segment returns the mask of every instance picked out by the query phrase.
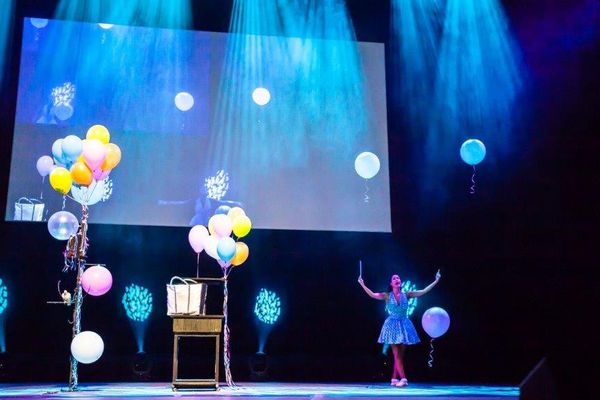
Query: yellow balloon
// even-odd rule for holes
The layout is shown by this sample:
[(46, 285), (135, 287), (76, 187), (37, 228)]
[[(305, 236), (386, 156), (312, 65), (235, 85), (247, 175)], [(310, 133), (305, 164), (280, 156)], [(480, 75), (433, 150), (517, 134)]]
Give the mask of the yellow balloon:
[(100, 168), (104, 171), (109, 171), (115, 168), (119, 163), (121, 159), (121, 150), (115, 143), (109, 143), (104, 145), (106, 152), (106, 156)]
[(236, 236), (240, 238), (245, 237), (250, 232), (252, 224), (250, 219), (246, 215), (242, 215), (235, 218), (233, 222), (233, 231)]
[(239, 207), (234, 207), (229, 210), (227, 216), (231, 219), (232, 223), (238, 216), (244, 216), (246, 215), (243, 209)]
[(210, 235), (214, 235), (214, 216), (210, 218), (208, 224), (208, 228)]
[(245, 243), (241, 242), (236, 242), (236, 252), (232, 260), (231, 261), (232, 265), (237, 266), (241, 265), (243, 263), (248, 259), (249, 253), (249, 249), (248, 247)]
[(106, 144), (110, 142), (110, 134), (107, 128), (102, 125), (94, 125), (88, 129), (86, 136), (86, 139), (96, 139), (98, 140), (104, 144)]
[(66, 168), (62, 167), (57, 167), (49, 174), (49, 179), (51, 187), (58, 192), (64, 195), (68, 193), (70, 189), (72, 184), (72, 180), (70, 172)]

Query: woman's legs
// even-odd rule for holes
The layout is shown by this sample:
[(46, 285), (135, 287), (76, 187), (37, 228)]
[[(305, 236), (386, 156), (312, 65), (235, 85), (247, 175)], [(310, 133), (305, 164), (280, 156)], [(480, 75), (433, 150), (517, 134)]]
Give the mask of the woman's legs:
[(392, 379), (400, 379), (398, 375), (398, 364), (399, 358), (398, 351), (399, 353), (398, 345), (396, 344), (391, 344), (394, 359), (393, 368), (393, 372)]
[(406, 347), (404, 344), (399, 344), (401, 345), (397, 345), (398, 349), (398, 361), (396, 365), (398, 366), (398, 371), (397, 371), (400, 378), (401, 379), (406, 379), (405, 374), (403, 362), (403, 359)]

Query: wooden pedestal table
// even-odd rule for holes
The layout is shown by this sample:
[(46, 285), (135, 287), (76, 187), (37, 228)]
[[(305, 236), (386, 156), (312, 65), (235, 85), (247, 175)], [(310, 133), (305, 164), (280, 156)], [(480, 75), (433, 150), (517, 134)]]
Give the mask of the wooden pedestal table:
[[(173, 354), (173, 377), (172, 386), (174, 390), (181, 389), (191, 389), (196, 388), (217, 390), (219, 386), (219, 370), (220, 336), (222, 331), (223, 319), (223, 315), (202, 315), (198, 316), (172, 316), (173, 320), (174, 347)], [(214, 379), (182, 379), (178, 378), (178, 363), (179, 337), (190, 337), (195, 338), (210, 337), (215, 339), (215, 354), (214, 375)]]

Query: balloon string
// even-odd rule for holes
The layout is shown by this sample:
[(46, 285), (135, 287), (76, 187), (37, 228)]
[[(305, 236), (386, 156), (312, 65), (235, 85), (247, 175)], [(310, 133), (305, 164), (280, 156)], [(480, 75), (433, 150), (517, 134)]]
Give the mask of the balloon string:
[(197, 253), (197, 272), (196, 277), (199, 278), (199, 263), (200, 253)]
[(42, 179), (42, 187), (40, 193), (40, 200), (43, 200), (43, 191), (45, 180), (45, 176), (43, 176)]
[(428, 367), (431, 368), (433, 367), (433, 363), (434, 359), (433, 356), (434, 348), (433, 343), (434, 339), (432, 338), (431, 337), (430, 344), (430, 350), (429, 354)]
[(66, 194), (64, 195), (63, 196), (62, 210), (64, 210), (66, 206)]
[(369, 189), (366, 178), (364, 184), (365, 184), (364, 201), (365, 203), (369, 203), (370, 196), (368, 195)]
[(471, 179), (472, 184), (470, 188), (470, 194), (475, 194), (476, 188), (476, 184), (475, 180), (476, 174), (476, 169), (474, 165), (473, 166), (473, 173)]

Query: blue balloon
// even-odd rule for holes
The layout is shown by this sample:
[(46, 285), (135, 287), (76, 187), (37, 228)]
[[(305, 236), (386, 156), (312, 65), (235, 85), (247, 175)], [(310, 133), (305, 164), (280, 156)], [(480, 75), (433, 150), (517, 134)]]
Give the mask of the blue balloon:
[(479, 164), (485, 157), (486, 153), (486, 149), (484, 144), (480, 140), (474, 139), (467, 139), (462, 145), (460, 149), (460, 155), (463, 161), (468, 164), (473, 166)]
[(66, 162), (63, 152), (62, 148), (62, 144), (64, 139), (60, 138), (62, 139), (58, 139), (53, 143), (52, 148), (52, 154), (54, 159), (57, 164), (63, 164), (63, 166)]
[(81, 155), (83, 147), (82, 140), (78, 137), (74, 135), (69, 135), (63, 139), (61, 147), (62, 147), (62, 152), (64, 156), (67, 160), (74, 161)]
[(225, 237), (220, 239), (217, 245), (217, 253), (220, 259), (226, 262), (230, 261), (234, 256), (236, 252), (236, 244), (234, 240), (230, 237)]
[(71, 236), (76, 234), (79, 227), (79, 223), (76, 217), (71, 213), (67, 211), (58, 211), (52, 215), (49, 219), (47, 224), (49, 232), (55, 238), (59, 240), (68, 240)]
[(215, 210), (215, 214), (222, 214), (227, 215), (231, 207), (226, 205), (221, 205)]

